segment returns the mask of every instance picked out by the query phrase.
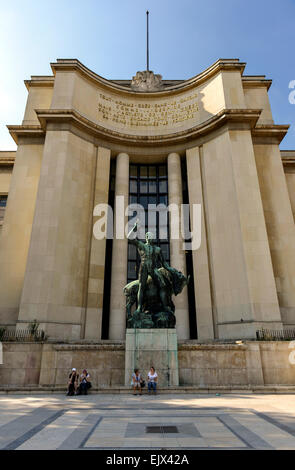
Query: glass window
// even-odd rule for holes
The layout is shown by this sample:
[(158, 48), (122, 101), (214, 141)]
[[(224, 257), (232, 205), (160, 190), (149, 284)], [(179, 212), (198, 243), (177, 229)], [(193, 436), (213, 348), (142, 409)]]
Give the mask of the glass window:
[(157, 184), (156, 180), (151, 180), (153, 181), (149, 181), (149, 192), (152, 193), (156, 193), (157, 191)]
[(140, 181), (140, 193), (148, 193), (148, 182), (144, 180)]
[(140, 195), (139, 202), (146, 210), (148, 207), (148, 197), (146, 196), (141, 196)]
[(136, 204), (137, 202), (137, 195), (130, 195), (129, 198), (129, 203), (132, 204)]
[(131, 165), (130, 168), (130, 177), (136, 177), (137, 179), (137, 168), (139, 168), (135, 165)]
[(160, 245), (164, 259), (168, 262), (170, 257), (169, 254), (169, 247), (168, 243), (166, 244), (162, 244)]
[(160, 204), (164, 204), (167, 205), (168, 203), (168, 199), (167, 195), (161, 195), (160, 194), (159, 199)]
[(5, 195), (1, 195), (0, 198), (0, 207), (6, 207), (7, 203), (7, 197), (9, 196)]
[(166, 226), (164, 227), (160, 226), (159, 229), (159, 240), (162, 241), (168, 241), (168, 227)]
[(152, 204), (157, 205), (157, 197), (155, 196), (149, 196), (148, 199), (149, 204)]
[(135, 246), (131, 244), (129, 244), (128, 247), (128, 257), (130, 261), (136, 261), (137, 253), (136, 246)]
[(158, 223), (160, 227), (167, 227), (168, 225), (168, 211), (164, 211), (159, 213), (159, 221)]
[[(155, 237), (155, 245), (161, 243), (164, 258), (169, 262), (170, 261), (169, 242), (169, 221), (167, 215), (168, 193), (168, 185), (167, 166), (162, 164), (160, 165), (140, 165), (132, 164), (130, 167), (130, 190), (129, 201), (134, 204), (137, 203), (141, 204), (145, 210), (145, 231), (149, 230)], [(136, 249), (133, 245), (129, 244), (128, 251), (128, 283), (136, 279), (140, 263), (140, 257)], [(149, 204), (157, 206), (161, 203), (162, 207), (160, 213), (154, 209), (147, 210)]]
[(168, 191), (168, 184), (167, 180), (165, 181), (160, 181), (159, 184), (159, 192), (162, 193), (167, 193)]
[(148, 167), (146, 166), (140, 166), (140, 177), (148, 177)]
[(152, 178), (156, 178), (157, 173), (156, 171), (156, 167), (154, 166), (150, 166), (149, 169), (149, 177)]
[(137, 193), (138, 189), (137, 188), (137, 180), (130, 180), (130, 192), (133, 193)]
[(148, 231), (152, 232), (155, 237), (157, 232), (157, 228), (156, 224), (152, 224), (154, 223), (148, 221), (147, 225), (148, 229)]
[(136, 261), (129, 261), (128, 264), (128, 279), (132, 279), (130, 280), (136, 279), (137, 275), (136, 268)]

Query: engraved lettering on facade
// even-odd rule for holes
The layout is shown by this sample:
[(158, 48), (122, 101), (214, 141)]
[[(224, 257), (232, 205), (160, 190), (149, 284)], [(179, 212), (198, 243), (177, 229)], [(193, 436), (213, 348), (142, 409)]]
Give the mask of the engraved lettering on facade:
[(193, 93), (185, 97), (177, 99), (173, 101), (158, 103), (134, 103), (119, 101), (100, 92), (99, 97), (98, 111), (99, 113), (99, 121), (104, 121), (130, 127), (156, 127), (173, 125), (187, 121), (195, 118), (198, 111), (198, 105), (197, 101), (198, 93)]

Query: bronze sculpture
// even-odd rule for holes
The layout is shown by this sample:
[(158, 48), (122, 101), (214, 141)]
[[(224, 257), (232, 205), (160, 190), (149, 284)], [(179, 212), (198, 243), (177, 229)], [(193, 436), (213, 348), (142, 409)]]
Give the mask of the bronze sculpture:
[[(189, 277), (187, 278), (179, 271), (173, 268), (165, 261), (160, 247), (153, 244), (153, 235), (149, 232), (146, 233), (146, 244), (137, 239), (130, 239), (131, 234), (137, 231), (138, 224), (136, 223), (128, 235), (129, 242), (136, 246), (141, 259), (139, 274), (139, 279), (131, 282), (125, 286), (124, 291), (126, 298), (127, 324), (127, 328), (174, 328), (176, 323), (175, 314), (175, 307), (172, 299), (172, 295), (178, 295), (189, 282)], [(138, 305), (136, 310), (132, 313), (132, 307), (137, 300)]]

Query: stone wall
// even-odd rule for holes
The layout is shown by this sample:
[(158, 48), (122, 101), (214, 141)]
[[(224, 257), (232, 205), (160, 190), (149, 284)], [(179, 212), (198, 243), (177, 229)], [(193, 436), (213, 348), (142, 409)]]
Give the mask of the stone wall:
[[(102, 341), (96, 344), (16, 343), (3, 343), (3, 363), (0, 367), (0, 387), (13, 387), (17, 388), (34, 386), (62, 388), (66, 386), (68, 376), (72, 367), (76, 367), (80, 373), (85, 366), (89, 370), (94, 388), (124, 387), (125, 357), (125, 344), (121, 342)], [(195, 386), (199, 387), (222, 386), (232, 386), (295, 385), (295, 364), (290, 364), (289, 357), (293, 350), (289, 348), (290, 342), (246, 342), (242, 344), (200, 344), (190, 341), (180, 343), (178, 353), (180, 386)]]
[(233, 345), (203, 345), (181, 344), (179, 347), (178, 359), (179, 357), (179, 381), (180, 385), (197, 385), (201, 386), (214, 385), (248, 385), (248, 380), (246, 356), (247, 347), (244, 345), (239, 346)]
[(0, 382), (1, 386), (18, 386), (20, 387), (39, 384), (41, 367), (42, 353), (44, 346), (43, 344), (35, 343), (14, 343), (2, 343), (3, 349), (3, 363), (0, 367)]
[(125, 366), (125, 346), (123, 343), (115, 344), (109, 344), (105, 344), (87, 345), (44, 345), (40, 378), (40, 385), (64, 385), (67, 381), (67, 377), (74, 366), (80, 374), (85, 367), (88, 370), (92, 378), (93, 386), (99, 388), (116, 386), (124, 384)]
[(207, 345), (183, 343), (179, 345), (178, 359), (179, 361), (179, 375), (180, 385), (202, 386), (247, 385), (295, 385), (295, 364), (291, 364), (289, 357), (292, 350), (289, 348), (290, 342), (249, 342), (242, 344), (215, 344)]
[(93, 385), (96, 387), (107, 387), (116, 386), (124, 384), (125, 362), (125, 345), (122, 343), (116, 344), (106, 341), (99, 344), (58, 344), (46, 343), (42, 344), (38, 343), (3, 343), (3, 363), (0, 367), (0, 386), (7, 386), (20, 387), (36, 385), (47, 386), (65, 386), (71, 369), (74, 367), (80, 372), (86, 367), (91, 374)]

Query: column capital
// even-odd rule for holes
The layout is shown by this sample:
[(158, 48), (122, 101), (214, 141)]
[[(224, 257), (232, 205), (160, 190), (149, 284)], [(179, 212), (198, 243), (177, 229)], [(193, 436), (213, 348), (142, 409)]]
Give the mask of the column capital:
[(171, 161), (171, 162), (180, 160), (180, 154), (175, 152), (171, 152), (173, 153), (168, 154), (168, 162)]
[(124, 158), (129, 160), (129, 155), (127, 153), (121, 152), (117, 155), (117, 159), (124, 159)]

